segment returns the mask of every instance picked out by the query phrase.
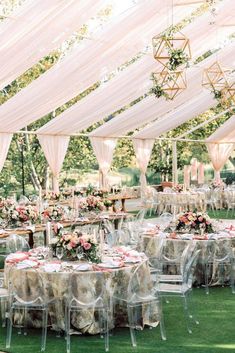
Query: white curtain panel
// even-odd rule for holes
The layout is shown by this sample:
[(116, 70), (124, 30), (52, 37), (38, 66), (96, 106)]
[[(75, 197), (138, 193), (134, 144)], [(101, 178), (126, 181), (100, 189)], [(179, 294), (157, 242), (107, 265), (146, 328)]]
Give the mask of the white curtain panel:
[(140, 173), (140, 180), (141, 190), (143, 191), (145, 190), (147, 186), (146, 175), (147, 168), (151, 155), (154, 143), (154, 139), (143, 140), (141, 139), (133, 139), (133, 144), (136, 156), (138, 167), (139, 165)]
[(0, 25), (0, 49), (1, 53), (0, 58), (0, 90), (11, 82), (36, 63), (43, 57), (59, 46), (67, 38), (75, 31), (79, 29), (87, 20), (97, 13), (101, 6), (105, 4), (107, 0), (99, 0), (95, 1), (91, 0), (52, 0), (48, 1), (37, 0), (33, 1), (26, 1), (19, 9), (19, 11)]
[(212, 164), (215, 171), (215, 179), (218, 180), (220, 179), (220, 172), (223, 167), (234, 150), (235, 146), (235, 144), (231, 143), (207, 143), (207, 147), (210, 159), (211, 159)]
[(12, 138), (13, 135), (12, 134), (4, 133), (0, 133), (0, 152), (1, 150), (0, 157), (0, 171), (1, 171), (4, 165), (5, 161), (6, 160), (9, 148)]
[(94, 137), (90, 137), (90, 140), (96, 157), (99, 165), (100, 177), (100, 187), (104, 189), (108, 189), (109, 188), (108, 175), (112, 161), (113, 157), (113, 155), (117, 140), (116, 139), (106, 138)]
[(59, 191), (59, 176), (63, 163), (65, 155), (66, 154), (69, 142), (69, 136), (56, 136), (38, 135), (38, 138), (44, 152), (46, 158), (51, 169), (53, 176), (53, 188), (56, 193), (60, 192)]

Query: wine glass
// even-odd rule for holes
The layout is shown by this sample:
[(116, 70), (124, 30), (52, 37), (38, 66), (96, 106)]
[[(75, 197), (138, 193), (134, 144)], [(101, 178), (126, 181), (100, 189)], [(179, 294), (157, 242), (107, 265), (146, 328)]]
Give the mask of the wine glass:
[(60, 260), (61, 260), (64, 254), (64, 250), (63, 247), (57, 247), (56, 250), (56, 257)]
[(79, 261), (81, 261), (81, 259), (82, 259), (84, 255), (82, 247), (78, 247), (76, 251), (76, 254)]

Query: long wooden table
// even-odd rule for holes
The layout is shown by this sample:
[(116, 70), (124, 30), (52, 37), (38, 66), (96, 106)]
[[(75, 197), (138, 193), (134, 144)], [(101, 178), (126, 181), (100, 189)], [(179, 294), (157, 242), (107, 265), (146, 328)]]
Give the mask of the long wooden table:
[(108, 198), (109, 200), (113, 202), (113, 212), (114, 212), (118, 211), (116, 209), (116, 203), (117, 201), (121, 201), (121, 212), (127, 212), (126, 208), (125, 203), (126, 200), (135, 199), (137, 199), (137, 196), (123, 195), (119, 194), (117, 195), (110, 195)]
[[(30, 248), (33, 248), (34, 244), (34, 235), (35, 233), (44, 232), (44, 236), (45, 235), (46, 229), (46, 224), (36, 224), (35, 227), (35, 231), (29, 228), (25, 228), (7, 229), (3, 232), (0, 235), (0, 239), (8, 238), (11, 234), (15, 234), (23, 236), (28, 236), (28, 240)], [(60, 221), (56, 222), (62, 224), (63, 228), (68, 228), (72, 226), (83, 226), (93, 224), (97, 224), (101, 223), (105, 219), (107, 219), (116, 222), (124, 217), (128, 217), (128, 213), (124, 213), (122, 214), (110, 214), (108, 218), (95, 217), (87, 220), (81, 221), (82, 220), (74, 221)]]

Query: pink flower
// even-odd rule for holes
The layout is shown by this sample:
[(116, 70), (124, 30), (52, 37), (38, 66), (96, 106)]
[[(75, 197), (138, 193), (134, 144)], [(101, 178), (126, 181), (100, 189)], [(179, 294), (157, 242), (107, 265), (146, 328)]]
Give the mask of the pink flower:
[(198, 219), (201, 223), (203, 221), (203, 217), (199, 217)]
[(86, 242), (85, 242), (81, 245), (83, 246), (85, 250), (89, 250), (91, 248), (91, 244)]
[(71, 248), (75, 248), (77, 246), (76, 242), (72, 241), (69, 242), (71, 243), (69, 243), (71, 247)]

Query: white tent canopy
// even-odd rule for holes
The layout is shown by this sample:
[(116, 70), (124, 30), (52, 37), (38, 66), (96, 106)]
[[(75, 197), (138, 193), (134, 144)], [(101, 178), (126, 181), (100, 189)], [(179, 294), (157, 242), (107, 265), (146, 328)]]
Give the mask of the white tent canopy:
[[(127, 110), (105, 123), (90, 134), (95, 153), (99, 162), (104, 184), (111, 161), (116, 140), (114, 137), (139, 129), (134, 135), (138, 162), (142, 169), (139, 149), (142, 141), (152, 141), (163, 133), (181, 124), (214, 105), (215, 102), (209, 92), (204, 92), (201, 86), (201, 77), (202, 69), (207, 67), (217, 59), (225, 66), (231, 66), (231, 58), (234, 54), (234, 44), (228, 44), (218, 53), (187, 70), (188, 88), (172, 101), (167, 101), (163, 98), (157, 99), (151, 95), (131, 107), (130, 103), (146, 93), (151, 84), (150, 72), (160, 70), (160, 65), (156, 63), (151, 54), (147, 54), (121, 71), (116, 72), (116, 76), (104, 84), (45, 125), (36, 132), (53, 173), (55, 186), (69, 142), (69, 135), (87, 128), (96, 122), (100, 122), (124, 106), (130, 106)], [(130, 7), (97, 30), (89, 39), (85, 39), (62, 60), (5, 103), (0, 108), (1, 137), (5, 138), (5, 133), (9, 133), (7, 147), (14, 132), (39, 119), (62, 105), (101, 79), (102, 72), (110, 73), (134, 57), (150, 43), (153, 36), (164, 31), (169, 24), (172, 1), (142, 0)], [(28, 0), (15, 14), (15, 18), (9, 19), (0, 24), (0, 33), (7, 33), (7, 41), (0, 40), (0, 47), (3, 52), (2, 59), (4, 65), (0, 68), (6, 75), (2, 71), (2, 87), (34, 64), (42, 57), (61, 44), (75, 29), (79, 29), (91, 16), (95, 16), (100, 9), (109, 4), (108, 0), (92, 1), (58, 0), (52, 0), (47, 8), (39, 0)], [(189, 38), (194, 59), (218, 45), (220, 40), (234, 31), (235, 4), (233, 0), (224, 0), (218, 3), (218, 14), (216, 18), (216, 27), (211, 25), (212, 15), (208, 12), (200, 16), (184, 28), (183, 32)], [(174, 0), (174, 22), (180, 21), (202, 2)], [(108, 147), (107, 140), (113, 146), (109, 150), (109, 162), (104, 167), (103, 159)], [(20, 27), (22, 19), (32, 14), (26, 26)], [(18, 59), (14, 56), (15, 51), (20, 52)], [(76, 23), (76, 14), (80, 19)], [(219, 28), (216, 36), (215, 27)], [(149, 145), (148, 152), (153, 148)], [(44, 30), (49, 27), (49, 32)]]
[(45, 55), (46, 55), (56, 48), (70, 35), (76, 30), (79, 30), (81, 26), (99, 10), (108, 1), (104, 0), (92, 1), (94, 0), (84, 0), (80, 1), (74, 0), (53, 0), (47, 1), (36, 0), (25, 2), (12, 17), (4, 21), (0, 26), (0, 90), (15, 79), (40, 60)]

